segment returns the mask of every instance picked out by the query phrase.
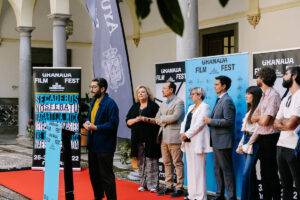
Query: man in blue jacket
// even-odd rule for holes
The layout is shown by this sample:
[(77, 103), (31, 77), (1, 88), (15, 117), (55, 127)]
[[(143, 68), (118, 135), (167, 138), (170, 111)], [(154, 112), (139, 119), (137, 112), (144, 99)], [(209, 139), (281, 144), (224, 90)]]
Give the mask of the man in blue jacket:
[(210, 118), (204, 117), (202, 121), (210, 126), (211, 142), (213, 149), (214, 164), (214, 168), (217, 186), (217, 190), (215, 200), (225, 200), (224, 193), (226, 187), (227, 195), (229, 200), (236, 200), (236, 187), (235, 178), (232, 159), (232, 151), (234, 144), (234, 137), (235, 116), (236, 110), (232, 99), (227, 92), (231, 85), (231, 79), (226, 76), (219, 76), (215, 78), (214, 89), (218, 96), (216, 103), (214, 107)]
[(88, 158), (90, 178), (94, 193), (95, 200), (101, 200), (106, 194), (107, 200), (117, 200), (115, 178), (113, 170), (113, 159), (116, 146), (117, 132), (119, 120), (119, 112), (118, 107), (114, 100), (110, 98), (106, 92), (108, 84), (104, 78), (96, 78), (92, 80), (90, 87), (91, 94), (94, 99), (92, 100), (87, 120), (83, 125), (89, 132), (88, 137)]

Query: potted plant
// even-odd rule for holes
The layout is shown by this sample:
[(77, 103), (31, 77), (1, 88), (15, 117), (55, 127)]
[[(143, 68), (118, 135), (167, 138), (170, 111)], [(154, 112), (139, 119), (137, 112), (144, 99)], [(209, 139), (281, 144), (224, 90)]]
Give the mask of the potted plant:
[(131, 140), (125, 140), (124, 144), (120, 146), (120, 158), (121, 156), (120, 160), (122, 164), (128, 164), (129, 158), (130, 158), (131, 146)]
[(26, 127), (27, 132), (29, 133), (28, 136), (29, 138), (33, 139), (34, 137), (35, 132), (34, 121), (33, 119), (29, 119), (28, 122), (28, 123)]
[(93, 100), (89, 97), (89, 93), (85, 93), (85, 98), (83, 99), (81, 99), (80, 106), (79, 122), (80, 128), (80, 133), (84, 135), (81, 135), (81, 146), (87, 146), (87, 133), (88, 133), (86, 129), (84, 128), (83, 127), (83, 122), (84, 124), (87, 118), (90, 106), (91, 100)]

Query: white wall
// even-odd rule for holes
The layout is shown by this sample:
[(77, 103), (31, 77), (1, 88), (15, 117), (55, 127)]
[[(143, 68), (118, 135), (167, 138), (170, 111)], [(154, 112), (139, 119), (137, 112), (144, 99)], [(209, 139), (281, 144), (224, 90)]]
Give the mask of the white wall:
[[(249, 23), (246, 16), (241, 18), (235, 18), (230, 20), (207, 24), (198, 28), (200, 29), (234, 23), (238, 23), (239, 45), (239, 52), (256, 51), (300, 47), (300, 36), (299, 38), (300, 27), (298, 21), (300, 17), (300, 7), (278, 10), (261, 14), (261, 20), (255, 30)], [(126, 40), (127, 44), (134, 88), (141, 83), (149, 86), (151, 90), (155, 93), (155, 63), (170, 61), (176, 60), (176, 38), (174, 32), (155, 34), (154, 35), (141, 38), (139, 46), (136, 48), (132, 40)], [(0, 76), (0, 98), (14, 97), (18, 97), (18, 92), (10, 87), (13, 85), (18, 85), (18, 64), (19, 44), (12, 42), (3, 42), (0, 48), (0, 68), (3, 73)], [(248, 0), (230, 0), (227, 6), (223, 8), (219, 5), (218, 1), (199, 0), (199, 21), (210, 20), (220, 17), (241, 13), (248, 10)], [(92, 42), (92, 29), (91, 22), (85, 8), (81, 5), (80, 0), (72, 0), (70, 8), (74, 25), (74, 32), (68, 41), (73, 42), (81, 42), (88, 43)], [(52, 41), (52, 22), (48, 17), (50, 10), (49, 1), (37, 1), (33, 23), (36, 28), (32, 34), (32, 40), (39, 40)], [(72, 59), (73, 66), (78, 66), (83, 68), (82, 72), (82, 94), (88, 91), (87, 87), (93, 77), (92, 56), (92, 46), (69, 45), (73, 52)], [(4, 1), (5, 11), (1, 18), (0, 30), (2, 38), (19, 38), (19, 34), (15, 31), (16, 21), (12, 10), (6, 1)], [(142, 21), (141, 33), (147, 33), (167, 28), (159, 14), (155, 1), (152, 2), (150, 15), (146, 19)], [(126, 36), (133, 35), (133, 27), (130, 12), (124, 0), (120, 6)], [(266, 8), (295, 1), (297, 0), (260, 0), (260, 8)], [(51, 48), (51, 45), (43, 44), (32, 44), (33, 47), (44, 47)]]
[[(262, 13), (260, 21), (255, 30), (249, 23), (246, 15), (241, 18), (235, 18), (225, 21), (207, 24), (198, 28), (201, 29), (234, 23), (238, 23), (239, 52), (247, 52), (300, 47), (300, 39), (299, 35), (300, 29), (299, 23), (300, 15), (300, 7), (294, 7), (292, 8)], [(153, 91), (155, 87), (155, 63), (176, 60), (176, 41), (174, 33), (170, 33), (141, 38), (138, 48), (135, 47), (132, 40), (127, 41), (130, 59), (134, 88), (139, 84), (147, 84)], [(216, 1), (199, 0), (199, 21), (212, 20), (217, 18), (231, 15), (240, 14), (248, 10), (249, 0), (230, 0), (225, 9)], [(155, 13), (155, 15), (150, 15), (142, 24), (141, 33), (145, 33), (153, 31), (157, 31), (166, 27), (160, 18), (156, 5), (153, 2), (151, 13)], [(132, 24), (128, 8), (121, 6), (121, 11), (122, 15), (126, 20), (124, 24), (125, 31), (127, 35), (132, 34)], [(276, 0), (272, 1), (266, 0), (260, 0), (260, 8), (269, 8), (274, 6), (293, 2), (297, 0)]]
[[(0, 49), (0, 68), (3, 73), (0, 74), (0, 98), (18, 98), (18, 89), (12, 89), (11, 85), (19, 85), (19, 75), (18, 71), (19, 61), (19, 41), (14, 42), (2, 42)], [(52, 20), (48, 18), (50, 11), (50, 6), (49, 1), (43, 1), (37, 1), (36, 7), (34, 11), (33, 22), (35, 29), (32, 33), (32, 47), (52, 48), (52, 44), (42, 44), (40, 41), (52, 41)], [(72, 0), (70, 8), (71, 14), (71, 18), (73, 21), (73, 35), (69, 37), (68, 42), (91, 43), (92, 41), (92, 25), (88, 13), (79, 0)], [(80, 45), (68, 45), (67, 48), (72, 50), (72, 66), (82, 67), (82, 97), (88, 90), (88, 85), (93, 77), (92, 52), (92, 46)], [(1, 25), (0, 29), (2, 38), (15, 39), (19, 39), (19, 33), (15, 30), (16, 26), (16, 21), (15, 16), (11, 7), (6, 0), (4, 3), (4, 8), (5, 10), (4, 15), (1, 15)], [(37, 43), (33, 41), (37, 41)]]

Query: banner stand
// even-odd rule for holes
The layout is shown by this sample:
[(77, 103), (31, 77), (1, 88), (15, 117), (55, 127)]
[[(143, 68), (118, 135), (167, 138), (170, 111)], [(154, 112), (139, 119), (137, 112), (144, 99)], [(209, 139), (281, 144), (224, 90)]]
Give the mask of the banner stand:
[(65, 199), (68, 200), (74, 200), (74, 186), (73, 181), (72, 164), (71, 145), (71, 136), (74, 135), (74, 132), (64, 129), (62, 131), (62, 142), (63, 146), (62, 148), (63, 152), (64, 170), (65, 189)]

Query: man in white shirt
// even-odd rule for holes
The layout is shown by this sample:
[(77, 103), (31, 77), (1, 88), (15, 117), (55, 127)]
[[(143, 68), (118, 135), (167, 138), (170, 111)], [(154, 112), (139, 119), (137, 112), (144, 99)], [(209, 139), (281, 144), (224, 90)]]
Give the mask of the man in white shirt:
[(293, 182), (295, 182), (296, 190), (299, 197), (300, 193), (300, 158), (299, 154), (296, 158), (294, 150), (296, 146), (299, 139), (293, 132), (300, 123), (300, 66), (294, 66), (288, 67), (283, 79), (282, 87), (288, 88), (291, 94), (284, 98), (281, 104), (274, 123), (275, 128), (281, 130), (280, 137), (277, 144), (277, 160), (283, 192), (283, 200), (289, 200), (293, 199)]

